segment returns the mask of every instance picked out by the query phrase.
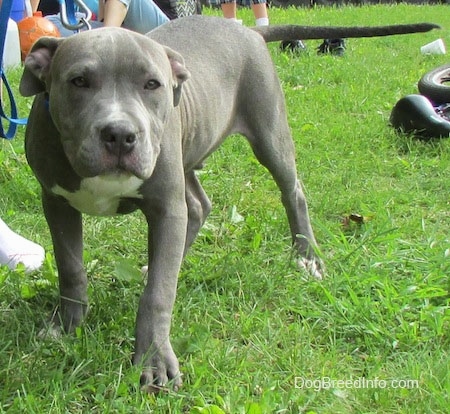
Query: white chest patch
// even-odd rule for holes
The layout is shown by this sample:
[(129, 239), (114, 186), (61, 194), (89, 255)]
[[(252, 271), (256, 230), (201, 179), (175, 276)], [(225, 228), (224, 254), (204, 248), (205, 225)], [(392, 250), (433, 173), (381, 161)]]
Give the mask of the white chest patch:
[(108, 175), (82, 179), (80, 189), (74, 192), (70, 192), (57, 185), (52, 188), (52, 192), (67, 199), (71, 206), (83, 213), (100, 216), (115, 215), (119, 206), (121, 198), (142, 198), (142, 195), (137, 192), (144, 181), (132, 175), (123, 174), (121, 175), (112, 174)]

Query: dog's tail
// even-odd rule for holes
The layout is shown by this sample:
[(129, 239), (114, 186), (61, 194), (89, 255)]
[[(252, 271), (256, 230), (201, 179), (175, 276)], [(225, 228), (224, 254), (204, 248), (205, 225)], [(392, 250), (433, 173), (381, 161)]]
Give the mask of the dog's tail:
[(353, 38), (372, 37), (396, 35), (408, 34), (429, 31), (433, 29), (440, 29), (439, 25), (431, 23), (420, 23), (416, 24), (408, 24), (381, 26), (353, 26), (347, 27), (307, 26), (294, 25), (266, 26), (252, 27), (252, 29), (259, 33), (263, 37), (266, 42), (271, 42), (284, 40), (299, 39), (303, 40), (307, 39), (344, 38)]

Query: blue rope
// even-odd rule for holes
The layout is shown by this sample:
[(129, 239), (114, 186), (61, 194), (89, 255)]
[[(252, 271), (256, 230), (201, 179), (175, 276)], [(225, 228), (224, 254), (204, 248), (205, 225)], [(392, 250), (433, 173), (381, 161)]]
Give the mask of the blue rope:
[[(10, 117), (5, 113), (2, 103), (0, 99), (0, 135), (2, 138), (11, 139), (15, 136), (17, 125), (24, 125), (28, 122), (26, 118), (19, 119), (18, 117), (17, 108), (12, 90), (6, 77), (3, 66), (3, 56), (8, 23), (13, 0), (3, 0), (0, 10), (0, 68), (1, 78), (6, 88), (10, 104)], [(5, 132), (3, 126), (3, 119), (7, 120), (10, 124)]]

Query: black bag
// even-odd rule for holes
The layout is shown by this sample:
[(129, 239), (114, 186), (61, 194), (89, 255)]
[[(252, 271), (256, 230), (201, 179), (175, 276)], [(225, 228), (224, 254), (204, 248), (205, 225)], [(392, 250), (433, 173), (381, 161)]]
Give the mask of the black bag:
[(200, 1), (201, 0), (180, 0), (176, 1), (177, 5), (177, 9), (178, 17), (184, 17), (196, 14), (201, 14), (202, 12), (202, 5)]
[(168, 18), (172, 20), (180, 17), (184, 17), (189, 16), (195, 14), (201, 14), (202, 7), (201, 0), (154, 0), (160, 9), (166, 14)]

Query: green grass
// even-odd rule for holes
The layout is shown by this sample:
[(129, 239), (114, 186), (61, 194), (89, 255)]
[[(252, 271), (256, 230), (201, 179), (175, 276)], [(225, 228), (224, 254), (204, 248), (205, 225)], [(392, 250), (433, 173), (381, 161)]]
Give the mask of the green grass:
[[(85, 217), (85, 260), (90, 276), (91, 313), (76, 334), (53, 341), (38, 340), (37, 333), (57, 300), (57, 280), (49, 234), (41, 212), (38, 186), (24, 158), (22, 129), (13, 142), (0, 141), (0, 216), (17, 232), (42, 244), (49, 254), (42, 270), (30, 275), (0, 267), (0, 412), (25, 413), (446, 413), (450, 404), (449, 313), (449, 141), (422, 142), (406, 136), (398, 136), (388, 124), (390, 111), (400, 97), (417, 92), (417, 80), (427, 71), (448, 62), (447, 56), (422, 56), (420, 46), (441, 36), (450, 45), (448, 6), (395, 6), (270, 10), (271, 24), (385, 24), (427, 21), (441, 24), (444, 30), (406, 36), (349, 40), (345, 57), (317, 56), (314, 49), (320, 41), (307, 41), (308, 52), (300, 56), (285, 55), (274, 44), (269, 46), (285, 91), (291, 125), (298, 152), (298, 169), (306, 188), (313, 224), (328, 270), (326, 280), (318, 282), (297, 271), (291, 257), (287, 223), (276, 188), (266, 171), (257, 164), (243, 139), (231, 139), (213, 155), (200, 176), (215, 208), (182, 268), (173, 323), (173, 342), (184, 373), (184, 387), (178, 394), (143, 396), (138, 389), (139, 370), (131, 366), (135, 312), (142, 285), (138, 269), (145, 263), (145, 223), (140, 214), (111, 219)], [(328, 387), (328, 379), (372, 381), (368, 387)], [(342, 219), (353, 212), (371, 218), (361, 225), (342, 226)], [(249, 26), (254, 20), (249, 10), (239, 10), (239, 16)], [(21, 99), (22, 117), (26, 114), (31, 101)], [(11, 72), (8, 76), (17, 86), (20, 72)], [(409, 388), (396, 386), (403, 380), (414, 380)], [(308, 380), (307, 387), (299, 388), (302, 378)]]

